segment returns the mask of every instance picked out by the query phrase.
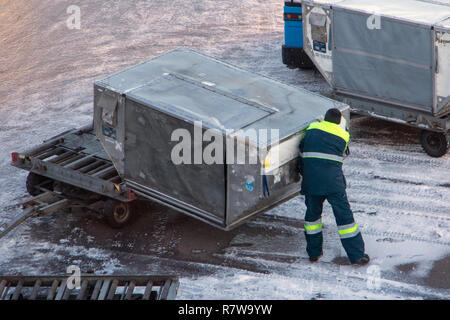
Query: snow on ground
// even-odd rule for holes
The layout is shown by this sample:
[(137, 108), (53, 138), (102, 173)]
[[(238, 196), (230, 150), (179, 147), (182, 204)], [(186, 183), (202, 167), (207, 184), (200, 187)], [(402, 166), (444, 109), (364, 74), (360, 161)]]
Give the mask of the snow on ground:
[[(124, 234), (117, 238), (110, 247), (102, 242), (101, 237), (76, 218), (70, 218), (66, 228), (65, 218), (57, 215), (26, 223), (0, 242), (0, 273), (46, 273), (63, 272), (68, 264), (81, 264), (85, 270), (92, 268), (98, 273), (155, 272), (180, 272), (181, 282), (178, 299), (353, 299), (450, 298), (450, 235), (450, 155), (435, 160), (424, 154), (418, 144), (418, 130), (364, 117), (352, 119), (351, 155), (344, 166), (348, 184), (348, 196), (366, 242), (367, 252), (372, 256), (372, 262), (368, 267), (354, 268), (346, 264), (345, 255), (339, 243), (330, 206), (326, 205), (324, 211), (325, 235), (324, 256), (320, 263), (312, 265), (307, 261), (303, 231), (289, 226), (290, 222), (300, 225), (305, 209), (302, 197), (297, 197), (249, 223), (246, 230), (261, 227), (278, 231), (277, 235), (247, 232), (235, 232), (229, 246), (210, 256), (222, 262), (212, 263), (201, 260), (181, 261), (170, 257), (172, 246), (176, 247), (183, 240), (175, 234), (168, 243), (158, 243), (154, 255), (139, 251)], [(118, 0), (105, 2), (100, 0), (78, 1), (81, 11), (81, 30), (71, 30), (66, 27), (67, 9), (73, 2), (65, 0), (0, 0), (0, 94), (3, 98), (0, 107), (0, 223), (6, 222), (19, 212), (19, 204), (27, 197), (24, 185), (26, 174), (9, 166), (11, 152), (32, 146), (51, 136), (68, 129), (86, 124), (92, 117), (92, 82), (96, 80), (180, 46), (187, 46), (244, 68), (296, 86), (326, 94), (330, 90), (318, 72), (286, 69), (281, 60), (281, 45), (283, 41), (282, 1), (236, 0), (221, 1), (205, 0), (144, 1)], [(163, 235), (171, 226), (164, 218), (154, 228)], [(133, 236), (145, 238), (147, 233), (137, 231)], [(279, 225), (271, 220), (283, 218)]]

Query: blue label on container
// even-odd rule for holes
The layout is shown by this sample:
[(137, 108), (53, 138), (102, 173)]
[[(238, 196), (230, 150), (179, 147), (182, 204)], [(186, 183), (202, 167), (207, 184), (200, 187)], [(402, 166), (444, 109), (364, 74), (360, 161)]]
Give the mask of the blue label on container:
[(255, 181), (253, 177), (247, 177), (245, 184), (246, 189), (251, 192), (252, 191), (254, 190), (254, 181)]
[(116, 139), (116, 129), (108, 126), (104, 124), (102, 126), (102, 134), (105, 136), (109, 137), (113, 139)]
[(313, 49), (314, 51), (318, 51), (324, 53), (326, 53), (326, 43), (321, 42), (314, 40), (313, 41)]

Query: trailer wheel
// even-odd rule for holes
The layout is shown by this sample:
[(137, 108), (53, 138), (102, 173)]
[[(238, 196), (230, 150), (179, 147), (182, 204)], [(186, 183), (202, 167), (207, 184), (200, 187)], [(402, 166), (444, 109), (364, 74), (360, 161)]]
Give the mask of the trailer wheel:
[(448, 150), (448, 142), (446, 134), (441, 132), (435, 132), (426, 130), (422, 130), (421, 134), (421, 138), (420, 138), (422, 146), (425, 152), (429, 155), (433, 157), (440, 157), (446, 154)]
[[(35, 187), (41, 184), (46, 180), (48, 180), (49, 179), (45, 177), (32, 172), (30, 172), (27, 177), (26, 182), (26, 188), (28, 193), (33, 196), (36, 196), (43, 193), (44, 192), (39, 189)], [(52, 187), (52, 186), (48, 187), (51, 191)]]
[(313, 69), (315, 66), (309, 57), (302, 48), (292, 47), (286, 47), (284, 44), (282, 47), (282, 61), (288, 68), (293, 69), (297, 68), (306, 69)]
[(110, 199), (105, 201), (104, 208), (104, 216), (109, 226), (116, 229), (121, 228), (128, 224), (130, 222), (132, 215), (132, 207), (131, 203), (122, 202)]

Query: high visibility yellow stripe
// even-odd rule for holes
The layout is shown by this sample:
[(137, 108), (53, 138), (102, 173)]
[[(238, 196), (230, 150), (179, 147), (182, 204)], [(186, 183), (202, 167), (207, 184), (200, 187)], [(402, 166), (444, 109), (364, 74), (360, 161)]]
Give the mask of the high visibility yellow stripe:
[(331, 134), (335, 135), (341, 138), (347, 143), (348, 143), (350, 138), (350, 134), (345, 130), (343, 129), (337, 124), (326, 121), (321, 121), (323, 122), (317, 122), (311, 123), (307, 129), (307, 130), (316, 129), (327, 132)]
[(318, 223), (320, 224), (310, 226), (304, 225), (305, 230), (312, 231), (312, 230), (316, 230), (322, 228), (322, 223)]
[(338, 231), (340, 235), (343, 235), (355, 232), (358, 228), (358, 226), (356, 223), (355, 226), (351, 228), (347, 229), (339, 230)]

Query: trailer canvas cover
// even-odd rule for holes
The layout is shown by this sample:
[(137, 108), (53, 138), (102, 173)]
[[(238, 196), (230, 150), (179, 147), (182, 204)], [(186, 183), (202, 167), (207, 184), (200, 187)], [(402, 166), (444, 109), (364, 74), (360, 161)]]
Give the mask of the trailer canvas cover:
[[(320, 117), (330, 108), (335, 107), (347, 112), (349, 106), (302, 89), (289, 86), (262, 76), (248, 72), (185, 48), (180, 48), (94, 83), (94, 125), (97, 136), (126, 184), (143, 197), (157, 201), (223, 229), (229, 229), (256, 213), (264, 211), (296, 195), (299, 190), (299, 178), (295, 169), (301, 130)], [(199, 134), (194, 123), (201, 121), (202, 127), (201, 135), (208, 129), (213, 129), (223, 135), (224, 144), (232, 140), (244, 146), (246, 154), (277, 150), (280, 156), (277, 162), (269, 165), (270, 173), (263, 179), (260, 160), (255, 163), (239, 164), (235, 161), (210, 164), (203, 163), (175, 164), (171, 157), (173, 149), (179, 142), (173, 140), (173, 132), (178, 129), (186, 130), (192, 138)], [(263, 145), (253, 136), (244, 134), (249, 130), (266, 130), (268, 139)], [(211, 142), (203, 141), (200, 145), (192, 142), (192, 153), (203, 150)], [(271, 130), (278, 131), (275, 140)]]

